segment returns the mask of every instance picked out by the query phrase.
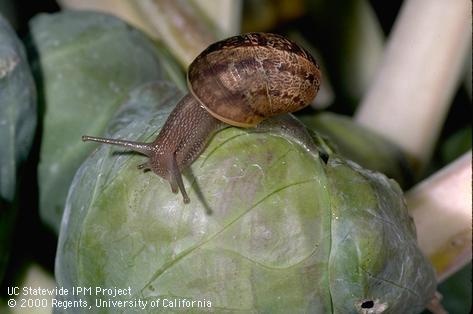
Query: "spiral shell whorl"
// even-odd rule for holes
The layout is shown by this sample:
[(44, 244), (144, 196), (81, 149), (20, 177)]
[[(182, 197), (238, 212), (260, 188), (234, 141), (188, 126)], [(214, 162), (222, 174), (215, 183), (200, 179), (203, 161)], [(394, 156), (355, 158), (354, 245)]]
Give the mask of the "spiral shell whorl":
[(308, 52), (293, 42), (279, 35), (264, 33), (250, 33), (242, 35), (235, 36), (211, 45), (199, 55), (189, 67), (188, 76), (189, 89), (198, 101), (215, 117), (229, 124), (242, 127), (254, 126), (265, 118), (283, 113), (292, 112), (299, 110), (308, 105), (314, 98), (319, 88), (320, 82), (320, 71), (316, 62)]

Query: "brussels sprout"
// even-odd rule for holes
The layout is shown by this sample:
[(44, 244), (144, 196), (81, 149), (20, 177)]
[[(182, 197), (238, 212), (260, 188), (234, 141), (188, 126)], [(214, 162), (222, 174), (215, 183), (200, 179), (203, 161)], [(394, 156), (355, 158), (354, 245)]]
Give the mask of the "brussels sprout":
[[(130, 287), (131, 294), (112, 297), (99, 295), (63, 296), (69, 301), (81, 299), (94, 308), (100, 300), (147, 301), (146, 312), (176, 312), (176, 308), (162, 307), (174, 300), (188, 306), (193, 299), (209, 307), (178, 308), (189, 312), (302, 313), (381, 313), (418, 313), (436, 291), (433, 269), (417, 248), (414, 225), (408, 215), (401, 191), (395, 182), (378, 173), (368, 171), (331, 153), (323, 157), (278, 132), (264, 133), (235, 128), (227, 128), (217, 133), (204, 152), (184, 174), (186, 188), (192, 202), (184, 204), (181, 198), (171, 193), (167, 182), (151, 172), (142, 173), (136, 167), (145, 160), (144, 156), (120, 153), (120, 148), (103, 145), (86, 160), (76, 174), (69, 193), (60, 233), (55, 273), (58, 284), (68, 289), (79, 286), (126, 289)], [(112, 124), (114, 138), (150, 141), (157, 135), (172, 107), (183, 96), (168, 87), (149, 85), (144, 89), (136, 89), (120, 115), (120, 129)], [(138, 104), (150, 108), (157, 103), (160, 108), (141, 112), (131, 110)], [(139, 311), (138, 304), (131, 302), (125, 312)], [(99, 309), (104, 312), (115, 312), (114, 307)], [(161, 308), (150, 307), (158, 301)]]
[(0, 280), (1, 280), (8, 255), (10, 238), (16, 215), (16, 209), (14, 204), (17, 184), (17, 172), (20, 163), (26, 159), (33, 140), (36, 123), (36, 90), (26, 57), (23, 45), (4, 18), (0, 14)]
[(404, 188), (411, 186), (413, 182), (413, 171), (409, 165), (406, 157), (399, 147), (384, 138), (357, 124), (348, 117), (327, 112), (316, 115), (301, 117), (301, 120), (310, 128), (320, 133), (325, 136), (332, 142), (339, 153), (346, 158), (352, 160), (368, 169), (384, 173), (388, 177), (393, 178)]
[(35, 17), (30, 24), (32, 41), (38, 57), (34, 64), (40, 87), (44, 109), (39, 171), (40, 207), (42, 219), (54, 228), (58, 230), (68, 189), (74, 174), (79, 166), (91, 151), (94, 146), (83, 144), (80, 139), (82, 134), (102, 134), (111, 116), (131, 89), (146, 82), (162, 79), (169, 79), (176, 77), (172, 66), (173, 62), (168, 56), (161, 53), (153, 43), (140, 32), (132, 28), (117, 18), (101, 13), (81, 11), (66, 11), (55, 14), (42, 14)]

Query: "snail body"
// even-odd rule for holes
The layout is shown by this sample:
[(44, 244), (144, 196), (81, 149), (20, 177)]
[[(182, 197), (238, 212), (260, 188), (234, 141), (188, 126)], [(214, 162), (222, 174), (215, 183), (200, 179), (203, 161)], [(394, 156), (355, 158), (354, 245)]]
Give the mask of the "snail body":
[(318, 65), (309, 53), (293, 42), (281, 36), (267, 33), (249, 33), (243, 35), (235, 36), (211, 45), (190, 64), (187, 77), (189, 93), (181, 99), (169, 116), (157, 137), (152, 143), (145, 143), (87, 136), (82, 137), (82, 141), (93, 141), (126, 147), (149, 157), (147, 162), (138, 166), (139, 169), (151, 170), (168, 181), (174, 193), (181, 192), (185, 203), (190, 201), (184, 187), (181, 172), (197, 158), (205, 147), (213, 132), (229, 124), (238, 127), (253, 127), (266, 118), (299, 110), (307, 106), (315, 97), (320, 85), (320, 73)]

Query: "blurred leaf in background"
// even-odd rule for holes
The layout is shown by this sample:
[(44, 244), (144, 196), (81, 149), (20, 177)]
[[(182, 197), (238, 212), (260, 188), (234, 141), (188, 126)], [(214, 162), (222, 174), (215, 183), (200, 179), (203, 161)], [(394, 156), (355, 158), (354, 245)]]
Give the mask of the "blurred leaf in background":
[(471, 262), (461, 270), (449, 278), (439, 286), (439, 291), (443, 296), (443, 300), (442, 302), (446, 310), (451, 314), (456, 314), (471, 313), (472, 305), (472, 288), (471, 284), (472, 276), (472, 265)]
[(447, 164), (453, 161), (460, 156), (465, 153), (472, 148), (472, 130), (471, 126), (459, 130), (447, 138), (441, 147), (441, 151), (442, 163)]
[(0, 15), (2, 15), (2, 19), (7, 21), (12, 29), (16, 29), (17, 22), (17, 18), (16, 16), (14, 3), (12, 1), (0, 0)]
[(5, 19), (0, 14), (0, 143), (1, 147), (0, 152), (0, 282), (2, 281), (4, 269), (8, 260), (11, 238), (17, 214), (17, 198), (16, 191), (20, 181), (18, 177), (20, 165), (27, 157), (33, 141), (37, 120), (36, 111), (37, 107), (36, 100), (36, 90), (23, 45)]
[(263, 31), (269, 31), (284, 23), (301, 17), (305, 12), (306, 8), (304, 0), (295, 0), (291, 1), (279, 0), (245, 0), (243, 3), (243, 11), (242, 32)]

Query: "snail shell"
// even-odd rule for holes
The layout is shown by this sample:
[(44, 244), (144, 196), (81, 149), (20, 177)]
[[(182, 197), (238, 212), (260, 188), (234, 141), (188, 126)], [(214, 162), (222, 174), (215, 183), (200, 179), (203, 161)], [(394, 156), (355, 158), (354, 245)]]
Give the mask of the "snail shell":
[(198, 56), (189, 67), (188, 76), (188, 85), (190, 91), (200, 103), (204, 107), (216, 118), (224, 122), (235, 126), (244, 127), (254, 126), (265, 118), (284, 113), (288, 113), (300, 110), (309, 104), (316, 97), (320, 84), (320, 71), (316, 62), (309, 53), (295, 43), (279, 35), (264, 33), (250, 33), (229, 38), (211, 45)]

